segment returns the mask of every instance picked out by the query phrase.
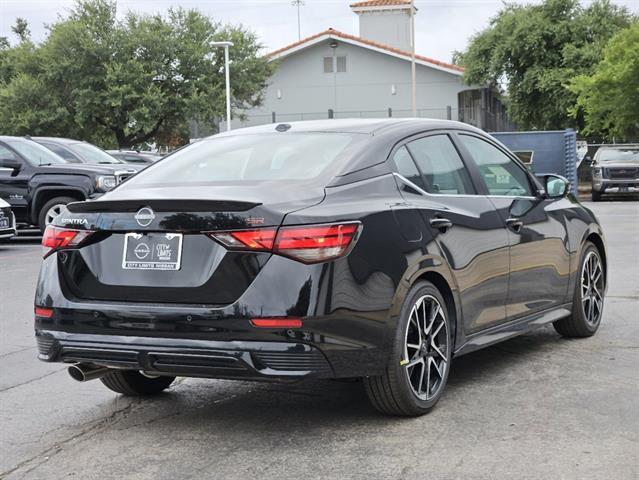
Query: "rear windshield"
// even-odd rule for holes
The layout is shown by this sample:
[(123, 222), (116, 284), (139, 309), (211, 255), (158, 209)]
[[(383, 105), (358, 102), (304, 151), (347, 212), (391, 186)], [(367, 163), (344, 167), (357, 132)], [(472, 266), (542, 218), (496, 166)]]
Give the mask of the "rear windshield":
[(607, 161), (613, 162), (628, 163), (632, 163), (636, 162), (639, 163), (639, 149), (602, 149), (598, 156), (600, 161), (606, 162)]
[(181, 184), (199, 185), (221, 183), (233, 184), (252, 183), (263, 181), (307, 181), (315, 179), (332, 170), (331, 167), (352, 142), (355, 134), (331, 133), (297, 133), (283, 134), (260, 134), (214, 137), (197, 142), (182, 149), (151, 166), (125, 183), (122, 187), (149, 186), (159, 186)]

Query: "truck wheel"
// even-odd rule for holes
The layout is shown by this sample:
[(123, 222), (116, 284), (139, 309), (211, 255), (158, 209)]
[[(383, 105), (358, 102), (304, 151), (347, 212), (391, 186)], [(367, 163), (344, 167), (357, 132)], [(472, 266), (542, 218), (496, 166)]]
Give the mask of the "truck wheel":
[(38, 226), (43, 233), (47, 225), (50, 224), (57, 215), (61, 213), (62, 209), (69, 203), (77, 201), (77, 199), (70, 197), (55, 197), (44, 204), (39, 213), (38, 218)]

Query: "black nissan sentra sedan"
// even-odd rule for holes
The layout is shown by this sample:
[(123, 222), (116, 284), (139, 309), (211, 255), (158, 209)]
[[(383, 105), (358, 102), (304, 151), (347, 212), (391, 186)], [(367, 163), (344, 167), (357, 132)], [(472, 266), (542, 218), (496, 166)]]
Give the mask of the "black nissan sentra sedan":
[(504, 146), (478, 129), (456, 122), (408, 119), (334, 120), (262, 126), (216, 135), (191, 145), (154, 164), (95, 201), (70, 203), (43, 235), (44, 256), (35, 299), (35, 326), (40, 360), (69, 363), (71, 377), (81, 381), (99, 378), (108, 388), (125, 395), (150, 395), (168, 388), (176, 376), (284, 381), (306, 378), (361, 378), (374, 407), (387, 414), (420, 415), (431, 409), (442, 395), (453, 358), (550, 323), (565, 337), (593, 336), (601, 322), (606, 284), (606, 255), (603, 233), (594, 215), (570, 194), (568, 181), (556, 175), (533, 176)]

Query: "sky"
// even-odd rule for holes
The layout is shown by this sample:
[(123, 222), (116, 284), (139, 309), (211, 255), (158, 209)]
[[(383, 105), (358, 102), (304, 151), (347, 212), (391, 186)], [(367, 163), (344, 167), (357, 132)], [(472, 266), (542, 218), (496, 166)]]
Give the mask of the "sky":
[[(290, 0), (117, 0), (118, 15), (123, 17), (127, 10), (150, 13), (164, 12), (172, 6), (180, 6), (187, 9), (195, 8), (223, 23), (241, 24), (257, 33), (264, 46), (265, 52), (271, 51), (297, 41), (297, 10)], [(416, 18), (416, 53), (444, 61), (450, 61), (455, 50), (464, 50), (471, 36), (488, 26), (489, 19), (497, 13), (503, 5), (503, 0), (415, 0), (418, 11)], [(0, 36), (7, 36), (14, 40), (10, 28), (16, 17), (24, 17), (29, 23), (34, 41), (43, 40), (47, 34), (44, 25), (54, 22), (60, 15), (64, 17), (74, 4), (74, 0), (0, 0)], [(348, 7), (354, 0), (304, 0), (304, 5), (300, 8), (302, 37), (309, 36), (331, 27), (346, 33), (358, 35), (357, 17)], [(616, 0), (612, 3), (626, 6), (631, 11), (639, 15), (639, 0)], [(540, 0), (515, 1), (519, 3), (539, 3)], [(583, 4), (589, 4), (591, 0), (583, 0)]]

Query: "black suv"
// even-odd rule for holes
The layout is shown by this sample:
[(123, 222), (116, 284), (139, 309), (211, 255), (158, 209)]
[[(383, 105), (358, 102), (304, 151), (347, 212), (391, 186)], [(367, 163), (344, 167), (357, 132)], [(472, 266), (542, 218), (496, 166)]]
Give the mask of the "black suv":
[(110, 165), (93, 165), (70, 163), (39, 144), (27, 138), (20, 137), (0, 136), (0, 197), (11, 205), (17, 222), (22, 224), (37, 225), (42, 231), (57, 216), (65, 205), (74, 201), (96, 198), (135, 173), (137, 169), (122, 164)]

